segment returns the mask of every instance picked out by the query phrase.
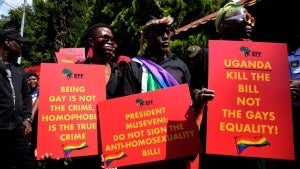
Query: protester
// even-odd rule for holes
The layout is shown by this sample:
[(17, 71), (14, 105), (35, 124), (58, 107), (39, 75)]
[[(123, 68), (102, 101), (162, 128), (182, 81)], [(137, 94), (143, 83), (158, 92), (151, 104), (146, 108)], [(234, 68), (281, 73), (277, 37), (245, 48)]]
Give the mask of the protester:
[[(294, 133), (294, 140), (295, 160), (290, 162), (289, 161), (290, 165), (289, 168), (291, 169), (295, 169), (300, 167), (300, 145), (298, 144), (300, 140), (300, 131), (299, 133), (300, 123), (299, 125), (300, 118), (300, 79), (296, 80), (291, 80), (290, 86), (292, 102), (293, 123)], [(284, 164), (281, 166), (284, 168), (288, 165)]]
[(28, 71), (27, 73), (26, 71), (26, 76), (28, 81), (28, 85), (30, 89), (31, 93), (31, 94), (32, 99), (33, 105), (36, 100), (37, 100), (39, 92), (39, 75), (36, 73), (32, 71)]
[(290, 79), (293, 80), (300, 80), (300, 46), (296, 51), (288, 56), (289, 63), (290, 73)]
[[(106, 95), (106, 99), (116, 98), (117, 87), (120, 81), (122, 75), (118, 68), (118, 65), (111, 60), (116, 56), (114, 52), (116, 48), (115, 44), (112, 40), (113, 36), (110, 26), (104, 23), (98, 23), (93, 25), (88, 29), (87, 36), (87, 44), (89, 46), (85, 49), (89, 49), (93, 56), (87, 57), (83, 64), (90, 64), (105, 65), (105, 73)], [(91, 156), (86, 156), (69, 158), (60, 160), (57, 162), (53, 162), (53, 160), (50, 160), (48, 160), (52, 158), (50, 153), (45, 154), (42, 158), (45, 161), (49, 161), (47, 167), (52, 169), (56, 168), (79, 169), (87, 168), (88, 169), (99, 169), (104, 167), (101, 154), (101, 150), (99, 150), (99, 155)]]
[[(232, 40), (236, 41), (243, 40), (251, 41), (252, 29), (255, 23), (255, 19), (251, 15), (243, 6), (234, 2), (229, 2), (222, 7), (217, 13), (215, 23), (216, 31), (220, 36), (220, 40)], [(200, 169), (222, 168), (226, 168), (237, 169), (242, 167), (244, 169), (266, 169), (266, 161), (263, 159), (252, 158), (242, 157), (234, 157), (218, 155), (212, 155), (206, 154), (206, 147), (204, 146), (204, 151), (200, 157)], [(207, 86), (208, 68), (208, 54), (207, 49), (202, 48), (202, 54), (197, 57), (200, 57), (201, 62), (197, 63), (198, 65), (195, 66), (195, 72), (201, 72), (201, 74), (195, 73), (192, 78), (192, 84), (196, 87), (200, 87), (200, 85)], [(201, 140), (206, 146), (206, 132), (207, 118), (206, 113), (204, 113), (201, 131), (200, 132)], [(203, 79), (204, 76), (207, 79)]]
[[(115, 57), (115, 51), (117, 47), (117, 43), (113, 39), (113, 33), (110, 26), (104, 23), (97, 23), (89, 28), (87, 37), (88, 39), (88, 46), (92, 49), (93, 53), (92, 57), (87, 57), (85, 64), (92, 64), (105, 65), (105, 71), (106, 93), (106, 99), (116, 98), (117, 87), (120, 81), (121, 76), (121, 72), (118, 68), (118, 65), (111, 60)], [(103, 168), (103, 159), (102, 154), (101, 157), (98, 155), (94, 157), (86, 157), (84, 160), (83, 157), (79, 157), (78, 163), (75, 165), (78, 165), (78, 168), (91, 168), (89, 169), (98, 168)], [(99, 149), (99, 154), (103, 153)], [(84, 161), (80, 160), (83, 159)]]
[(246, 8), (245, 8), (241, 5), (234, 2), (229, 2), (222, 8), (218, 11), (215, 22), (216, 32), (219, 33), (221, 39), (226, 40), (250, 40), (251, 38), (252, 32), (252, 28), (255, 24), (255, 20), (247, 10)]
[(32, 157), (30, 153), (25, 135), (30, 133), (32, 129), (31, 125), (32, 121), (31, 115), (32, 105), (30, 90), (27, 83), (27, 79), (23, 68), (16, 61), (21, 52), (21, 44), (25, 43), (26, 39), (21, 36), (19, 32), (11, 29), (5, 29), (0, 31), (0, 103), (0, 144), (2, 146), (0, 153), (0, 160), (1, 168), (10, 168), (13, 163), (16, 169), (33, 169), (34, 165)]
[(90, 64), (94, 64), (105, 65), (105, 69), (106, 93), (107, 97), (106, 98), (108, 99), (116, 97), (116, 92), (120, 77), (122, 76), (121, 72), (118, 68), (118, 66), (116, 63), (112, 62), (112, 60), (115, 56), (116, 43), (113, 40), (112, 42), (113, 34), (109, 25), (103, 23), (99, 23), (90, 27), (88, 31), (88, 44), (89, 46), (92, 50), (93, 56), (91, 57), (87, 57), (86, 61), (83, 63)]
[(37, 125), (38, 119), (38, 106), (39, 98), (38, 100), (39, 90), (39, 75), (36, 73), (32, 71), (28, 71), (27, 73), (26, 71), (27, 82), (28, 80), (28, 85), (30, 89), (32, 101), (32, 113), (31, 117), (33, 121), (32, 124), (32, 130), (31, 134), (28, 135), (28, 140), (30, 149), (33, 159), (35, 159), (36, 155), (35, 150), (36, 152), (37, 144), (37, 135), (38, 123)]
[[(154, 18), (148, 21), (142, 29), (141, 44), (141, 51), (142, 55), (132, 58), (132, 60), (125, 68), (124, 74), (121, 85), (122, 94), (126, 96), (128, 95), (147, 92), (164, 88), (163, 85), (157, 83), (156, 75), (151, 70), (155, 69), (162, 74), (159, 74), (164, 77), (167, 87), (175, 86), (181, 84), (190, 84), (190, 73), (187, 65), (170, 51), (170, 36), (172, 32), (172, 25), (174, 19), (170, 16), (159, 19)], [(184, 158), (179, 158), (156, 162), (152, 162), (138, 165), (135, 165), (134, 168), (141, 169), (160, 168), (169, 169), (167, 168), (178, 169), (187, 169), (190, 165), (190, 157), (182, 157)], [(201, 91), (201, 100), (211, 100), (213, 97), (213, 91), (207, 89), (201, 90), (197, 89), (196, 92)], [(146, 47), (145, 52), (143, 49), (146, 41)], [(199, 98), (198, 94), (196, 98)]]
[[(194, 45), (195, 46), (191, 46), (187, 49), (186, 56), (189, 60), (189, 64), (188, 65), (190, 69), (191, 75), (191, 83), (194, 88), (200, 88), (207, 87), (208, 79), (208, 56), (207, 58), (208, 54), (207, 48), (201, 48), (200, 46)], [(200, 74), (201, 76), (198, 75)]]

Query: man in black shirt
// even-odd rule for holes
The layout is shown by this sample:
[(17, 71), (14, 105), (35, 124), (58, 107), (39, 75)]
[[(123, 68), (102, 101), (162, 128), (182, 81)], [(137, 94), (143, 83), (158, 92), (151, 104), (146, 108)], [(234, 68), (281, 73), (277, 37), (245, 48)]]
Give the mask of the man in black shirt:
[[(156, 90), (167, 87), (175, 86), (181, 84), (190, 84), (191, 77), (187, 65), (170, 51), (170, 38), (172, 31), (173, 18), (169, 16), (158, 19), (153, 19), (147, 22), (143, 28), (141, 42), (145, 42), (147, 46), (145, 51), (142, 50), (145, 44), (142, 43), (141, 50), (142, 55), (132, 58), (132, 60), (125, 68), (124, 75), (121, 83), (122, 87), (121, 86), (122, 95), (128, 95), (146, 92)], [(189, 163), (190, 161), (188, 157), (180, 158), (162, 161), (143, 164), (134, 166), (136, 168), (151, 169), (149, 168), (180, 169), (185, 169), (189, 168)], [(210, 100), (214, 97), (214, 91), (206, 89), (203, 90), (195, 89), (195, 94), (191, 94), (194, 99), (204, 103), (205, 101)], [(156, 77), (155, 71), (152, 69), (160, 71), (160, 76), (164, 77), (164, 82), (160, 82)]]
[(9, 168), (13, 159), (16, 169), (34, 169), (34, 164), (30, 154), (27, 141), (24, 135), (30, 133), (32, 129), (31, 126), (32, 119), (31, 118), (32, 102), (29, 88), (27, 84), (27, 79), (23, 68), (16, 62), (16, 58), (20, 55), (21, 49), (21, 44), (26, 42), (26, 39), (22, 37), (17, 31), (9, 29), (0, 30), (0, 139), (1, 150), (0, 153), (0, 162), (1, 168)]

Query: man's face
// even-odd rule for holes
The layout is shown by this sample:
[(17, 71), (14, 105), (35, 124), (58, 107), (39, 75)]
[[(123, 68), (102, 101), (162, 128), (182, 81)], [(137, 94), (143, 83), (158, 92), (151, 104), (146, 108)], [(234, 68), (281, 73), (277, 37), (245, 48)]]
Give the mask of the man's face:
[(89, 39), (90, 46), (93, 48), (93, 51), (96, 55), (100, 56), (105, 57), (109, 60), (115, 56), (114, 52), (115, 48), (113, 47), (113, 43), (112, 41), (113, 35), (112, 31), (108, 28), (104, 27), (100, 27), (96, 29), (93, 34), (93, 37)]
[(228, 37), (233, 40), (239, 40), (243, 38), (245, 39), (249, 39), (251, 38), (252, 30), (252, 22), (254, 25), (254, 18), (249, 14), (245, 8), (238, 8), (232, 11), (225, 15), (224, 22), (223, 22), (225, 26), (222, 27), (222, 34), (226, 34), (227, 36)]
[(147, 44), (150, 48), (155, 49), (159, 49), (165, 53), (169, 52), (170, 42), (171, 26), (165, 25), (157, 25), (159, 26), (155, 26), (151, 31), (150, 29), (149, 35), (147, 38)]
[(16, 41), (12, 39), (10, 39), (6, 41), (7, 45), (9, 48), (9, 52), (10, 52), (9, 54), (12, 60), (13, 59), (14, 59), (20, 56), (21, 50), (21, 44)]

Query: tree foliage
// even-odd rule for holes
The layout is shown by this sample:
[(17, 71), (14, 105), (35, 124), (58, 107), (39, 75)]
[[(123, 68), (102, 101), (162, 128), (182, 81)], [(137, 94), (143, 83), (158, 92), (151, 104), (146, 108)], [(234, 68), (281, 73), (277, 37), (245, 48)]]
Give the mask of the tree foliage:
[[(124, 54), (132, 57), (138, 54), (139, 46), (140, 30), (145, 23), (153, 17), (161, 17), (169, 15), (175, 18), (174, 27), (176, 29), (198, 19), (218, 10), (220, 6), (227, 2), (226, 0), (121, 0), (83, 0), (33, 0), (33, 5), (26, 8), (24, 35), (29, 41), (24, 47), (22, 55), (22, 63), (24, 67), (38, 65), (43, 62), (56, 62), (55, 57), (55, 52), (61, 48), (72, 47), (82, 47), (86, 46), (86, 31), (90, 25), (100, 22), (110, 24), (114, 32), (114, 37), (118, 45), (116, 55)], [(183, 57), (188, 46), (197, 44), (201, 46), (206, 46), (208, 37), (207, 32), (199, 31), (172, 40), (171, 47), (174, 52)], [(11, 10), (7, 16), (2, 16), (0, 20), (0, 28), (12, 28), (20, 30), (22, 14), (22, 7)]]

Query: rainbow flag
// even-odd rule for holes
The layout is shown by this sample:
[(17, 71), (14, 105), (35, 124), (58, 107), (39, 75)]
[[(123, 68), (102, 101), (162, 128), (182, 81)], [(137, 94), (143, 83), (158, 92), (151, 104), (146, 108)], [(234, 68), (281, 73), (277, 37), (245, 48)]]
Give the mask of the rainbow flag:
[(267, 137), (258, 136), (260, 137), (245, 138), (247, 137), (235, 137), (236, 144), (237, 148), (238, 154), (242, 153), (244, 150), (250, 146), (259, 147), (263, 146), (270, 145), (269, 141), (265, 138)]
[(180, 84), (176, 81), (176, 80), (171, 74), (161, 67), (153, 62), (142, 57), (136, 56), (138, 57), (134, 57), (132, 60), (137, 62), (141, 64), (143, 68), (142, 87), (142, 92), (151, 91), (163, 88), (171, 87), (172, 86), (176, 86)]
[(79, 145), (72, 145), (64, 146), (64, 149), (63, 147), (65, 155), (67, 156), (74, 150), (78, 150), (83, 149), (89, 146), (86, 144), (88, 143), (84, 142)]
[(104, 156), (104, 160), (107, 166), (109, 166), (109, 165), (112, 161), (121, 159), (126, 157), (127, 155), (124, 153), (126, 152), (120, 151), (119, 152), (111, 154), (105, 155)]

